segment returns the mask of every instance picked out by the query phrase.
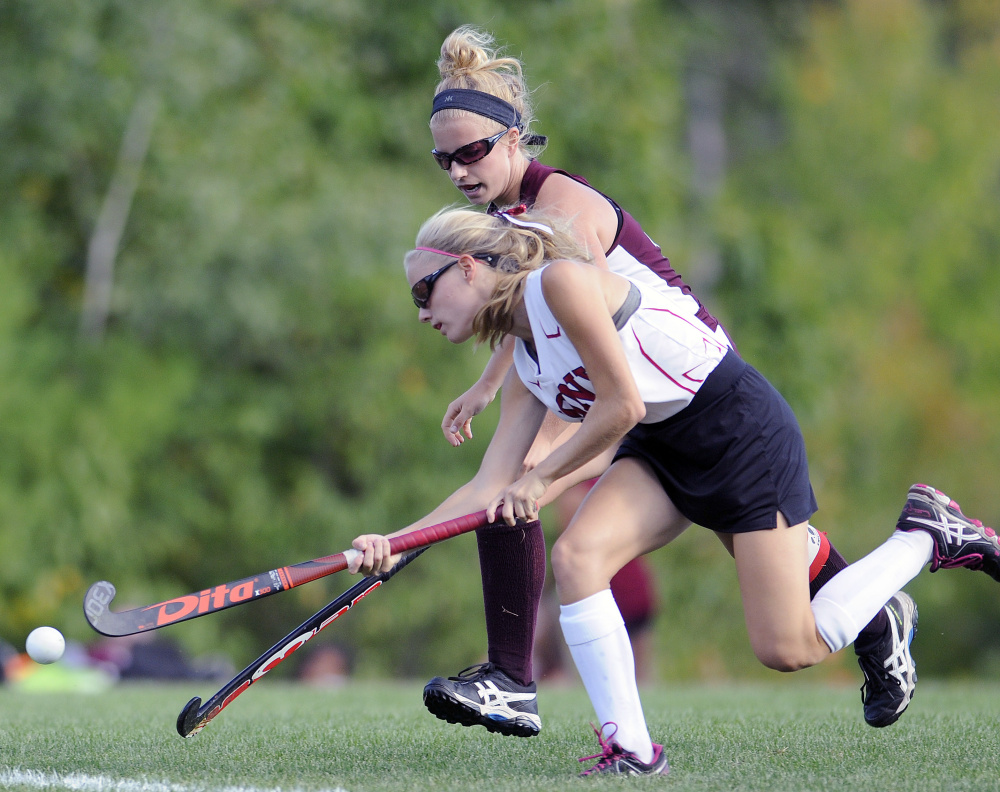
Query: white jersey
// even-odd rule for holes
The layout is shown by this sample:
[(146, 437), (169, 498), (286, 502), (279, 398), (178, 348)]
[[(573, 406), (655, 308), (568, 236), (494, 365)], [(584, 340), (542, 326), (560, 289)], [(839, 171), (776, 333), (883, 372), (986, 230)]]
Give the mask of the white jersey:
[[(686, 316), (690, 312), (695, 315), (702, 307), (682, 283), (672, 285), (621, 245), (617, 245), (605, 256), (610, 271), (623, 276), (638, 284), (642, 284), (667, 295)], [(709, 329), (710, 335), (718, 342), (729, 348), (733, 345), (720, 323), (714, 330)], [(646, 238), (650, 245), (655, 247), (655, 243)]]
[[(640, 394), (646, 406), (646, 414), (641, 423), (657, 423), (677, 413), (689, 404), (703, 382), (730, 348), (696, 316), (698, 304), (684, 295), (631, 280), (632, 288), (629, 298), (615, 316), (618, 333)], [(527, 275), (523, 297), (534, 339), (531, 346), (518, 338), (514, 350), (514, 363), (521, 381), (547, 408), (567, 421), (582, 421), (596, 397), (581, 358), (549, 309), (541, 291), (544, 267)]]

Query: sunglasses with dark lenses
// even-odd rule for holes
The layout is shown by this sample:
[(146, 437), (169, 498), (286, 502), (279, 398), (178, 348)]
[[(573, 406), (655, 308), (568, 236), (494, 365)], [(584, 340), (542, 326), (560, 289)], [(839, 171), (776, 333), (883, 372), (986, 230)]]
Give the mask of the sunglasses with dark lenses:
[(415, 305), (419, 308), (427, 308), (434, 284), (439, 277), (448, 269), (459, 261), (455, 259), (413, 284), (411, 288), (411, 294)]
[[(455, 259), (415, 283), (411, 288), (411, 294), (415, 305), (419, 308), (427, 308), (434, 284), (445, 271), (458, 262), (459, 259)], [(495, 267), (499, 257), (495, 254), (481, 253), (474, 253), (472, 258), (486, 262), (487, 266)]]
[(511, 128), (508, 128), (491, 137), (481, 139), (462, 146), (449, 154), (440, 152), (435, 149), (431, 152), (441, 168), (445, 170), (450, 170), (453, 161), (465, 166), (470, 165), (484, 158), (490, 153), (497, 143)]

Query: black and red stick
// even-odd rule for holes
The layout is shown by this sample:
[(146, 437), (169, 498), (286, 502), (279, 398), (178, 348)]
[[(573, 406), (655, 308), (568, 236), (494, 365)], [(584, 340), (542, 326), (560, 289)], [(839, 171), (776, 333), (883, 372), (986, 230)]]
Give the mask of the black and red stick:
[[(116, 637), (148, 631), (260, 599), (346, 569), (349, 561), (358, 551), (351, 549), (343, 552), (279, 568), (250, 577), (147, 606), (118, 612), (110, 611), (110, 604), (116, 593), (115, 587), (108, 581), (95, 582), (87, 591), (84, 601), (85, 617), (93, 629), (106, 636)], [(484, 510), (405, 533), (390, 539), (390, 551), (395, 554), (432, 544), (486, 526), (488, 521)]]
[(181, 737), (187, 737), (201, 730), (238, 696), (244, 692), (248, 687), (274, 668), (308, 641), (403, 568), (428, 548), (423, 547), (405, 556), (386, 573), (364, 578), (331, 602), (276, 643), (239, 673), (203, 704), (199, 697), (192, 698), (178, 716), (176, 727)]

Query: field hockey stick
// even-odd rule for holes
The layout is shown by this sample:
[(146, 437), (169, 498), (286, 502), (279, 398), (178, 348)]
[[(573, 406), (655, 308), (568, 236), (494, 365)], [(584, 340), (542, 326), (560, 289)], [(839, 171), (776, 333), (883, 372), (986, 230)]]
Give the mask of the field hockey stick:
[(387, 572), (363, 579), (339, 596), (276, 643), (245, 668), (203, 704), (200, 697), (192, 698), (183, 709), (177, 719), (176, 728), (181, 737), (187, 737), (201, 730), (237, 697), (251, 685), (283, 661), (318, 633), (324, 629), (389, 579), (428, 548), (423, 547), (403, 557)]
[[(360, 552), (356, 550), (350, 549), (343, 552), (279, 568), (250, 577), (143, 607), (118, 612), (110, 611), (110, 604), (116, 593), (114, 585), (107, 581), (96, 582), (88, 590), (84, 599), (84, 615), (92, 628), (103, 635), (117, 637), (145, 632), (257, 600), (343, 570)], [(484, 510), (404, 533), (390, 539), (390, 552), (394, 554), (433, 544), (488, 525)]]

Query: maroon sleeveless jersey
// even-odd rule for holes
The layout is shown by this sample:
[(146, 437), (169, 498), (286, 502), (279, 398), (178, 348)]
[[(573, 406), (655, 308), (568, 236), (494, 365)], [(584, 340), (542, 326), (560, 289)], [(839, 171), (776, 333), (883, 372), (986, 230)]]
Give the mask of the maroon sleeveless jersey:
[[(618, 226), (614, 241), (605, 254), (612, 270), (630, 276), (638, 276), (642, 280), (648, 279), (637, 274), (645, 267), (669, 286), (680, 290), (698, 303), (697, 317), (714, 332), (719, 328), (719, 323), (693, 294), (691, 289), (674, 269), (657, 244), (650, 239), (637, 221), (608, 196), (591, 186), (583, 177), (545, 165), (532, 159), (522, 179), (520, 193), (520, 201), (530, 208), (535, 202), (545, 180), (554, 173), (562, 174), (593, 190), (606, 199), (615, 211), (618, 219)], [(491, 205), (490, 210), (494, 211), (496, 207)]]

